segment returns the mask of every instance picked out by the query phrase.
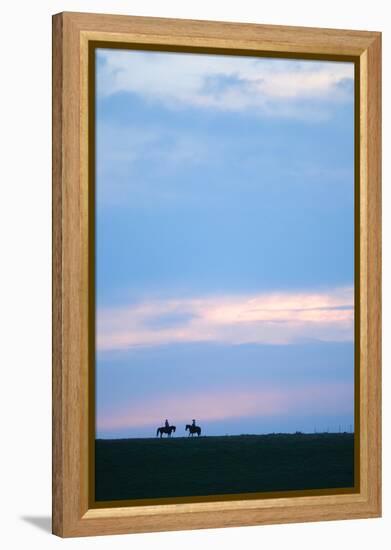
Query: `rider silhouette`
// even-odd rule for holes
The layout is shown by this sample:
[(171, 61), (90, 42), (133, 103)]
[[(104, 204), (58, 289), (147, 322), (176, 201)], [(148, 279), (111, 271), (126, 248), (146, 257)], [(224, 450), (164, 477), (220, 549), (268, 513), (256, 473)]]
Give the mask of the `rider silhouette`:
[(167, 419), (165, 421), (165, 427), (168, 428), (169, 427), (169, 423)]
[(192, 421), (192, 427), (195, 427), (196, 426), (196, 422), (194, 418)]

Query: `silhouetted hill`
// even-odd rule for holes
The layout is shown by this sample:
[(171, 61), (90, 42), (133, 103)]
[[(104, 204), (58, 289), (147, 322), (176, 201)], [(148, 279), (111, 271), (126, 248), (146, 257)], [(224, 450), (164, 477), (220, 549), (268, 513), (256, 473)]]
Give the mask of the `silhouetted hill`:
[(349, 433), (244, 435), (238, 436), (174, 437), (170, 439), (125, 439), (96, 441), (96, 501), (115, 500), (240, 493), (245, 493), (313, 489), (328, 489), (352, 487), (354, 483), (354, 435)]

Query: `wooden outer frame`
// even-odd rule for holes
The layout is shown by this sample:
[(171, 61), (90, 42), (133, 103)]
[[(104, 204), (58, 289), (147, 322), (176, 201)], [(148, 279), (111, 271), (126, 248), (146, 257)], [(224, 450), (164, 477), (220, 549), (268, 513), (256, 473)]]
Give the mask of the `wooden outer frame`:
[[(62, 537), (251, 525), (291, 522), (376, 517), (381, 516), (381, 34), (376, 32), (288, 27), (186, 20), (73, 13), (61, 13), (53, 17), (53, 533)], [(177, 47), (198, 47), (284, 54), (353, 56), (359, 63), (360, 91), (360, 141), (359, 162), (360, 184), (360, 302), (360, 394), (359, 411), (360, 433), (360, 488), (358, 493), (314, 496), (108, 508), (89, 508), (88, 435), (89, 431), (88, 404), (88, 312), (89, 296), (88, 273), (88, 123), (88, 42), (110, 41)]]

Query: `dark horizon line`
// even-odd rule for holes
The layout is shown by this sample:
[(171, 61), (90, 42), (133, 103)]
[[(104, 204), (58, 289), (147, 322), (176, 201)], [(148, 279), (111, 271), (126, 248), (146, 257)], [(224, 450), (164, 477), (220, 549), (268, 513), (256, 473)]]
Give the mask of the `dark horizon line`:
[[(198, 437), (209, 438), (216, 437), (257, 437), (280, 436), (282, 435), (287, 436), (299, 436), (332, 435), (354, 435), (356, 431), (336, 431), (338, 432), (327, 431), (307, 432), (298, 431), (294, 432), (283, 432), (253, 433), (232, 434), (210, 435), (202, 435)], [(162, 439), (179, 439), (181, 438), (188, 439), (190, 435), (179, 435), (177, 436), (173, 435), (170, 437), (165, 437), (161, 438), (157, 436), (118, 437), (95, 437), (95, 441), (121, 440), (138, 439), (151, 439), (155, 440)]]

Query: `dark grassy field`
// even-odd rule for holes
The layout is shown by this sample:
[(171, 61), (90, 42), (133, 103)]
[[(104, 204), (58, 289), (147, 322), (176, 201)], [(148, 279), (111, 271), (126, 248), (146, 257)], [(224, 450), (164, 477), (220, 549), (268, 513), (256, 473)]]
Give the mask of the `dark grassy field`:
[(96, 501), (182, 496), (200, 496), (217, 494), (240, 493), (352, 487), (354, 483), (354, 434), (272, 434), (268, 435), (254, 435), (189, 438), (101, 440), (96, 440)]

